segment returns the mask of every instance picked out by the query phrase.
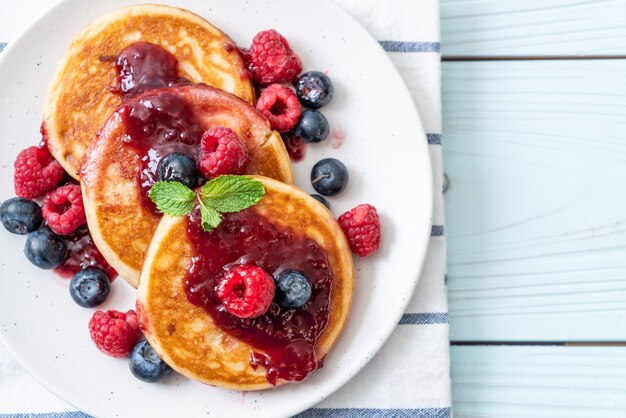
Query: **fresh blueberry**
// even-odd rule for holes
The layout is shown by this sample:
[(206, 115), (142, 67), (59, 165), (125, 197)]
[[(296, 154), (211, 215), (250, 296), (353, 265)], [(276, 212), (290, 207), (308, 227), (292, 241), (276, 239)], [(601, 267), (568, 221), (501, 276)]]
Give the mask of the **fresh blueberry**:
[(154, 383), (163, 380), (171, 373), (171, 369), (157, 354), (148, 342), (147, 340), (142, 340), (135, 345), (130, 355), (130, 361), (129, 363), (130, 369), (134, 376), (145, 382)]
[(324, 197), (320, 195), (316, 194), (311, 194), (311, 198), (312, 197), (321, 203), (329, 209), (330, 209), (330, 206), (328, 200)]
[(99, 269), (95, 268), (86, 268), (76, 273), (71, 279), (69, 287), (70, 294), (73, 300), (81, 307), (89, 308), (97, 306), (104, 302), (108, 296), (110, 291), (110, 282), (106, 273)]
[(288, 308), (299, 308), (306, 304), (310, 299), (312, 292), (311, 284), (307, 277), (302, 273), (296, 270), (290, 269), (281, 271), (275, 278), (276, 288), (275, 300), (281, 307)]
[(42, 212), (40, 206), (34, 201), (19, 197), (15, 197), (4, 201), (0, 207), (0, 221), (9, 232), (16, 234), (23, 235), (31, 232), (37, 229), (40, 225), (42, 221)]
[(179, 182), (190, 188), (196, 187), (198, 178), (198, 173), (196, 163), (193, 158), (183, 153), (176, 152), (166, 155), (159, 163), (157, 169), (158, 181), (174, 181)]
[(24, 251), (27, 258), (35, 265), (43, 269), (51, 269), (59, 265), (65, 259), (67, 248), (64, 239), (54, 233), (48, 227), (43, 227), (29, 234), (25, 244)]
[(312, 169), (310, 179), (315, 190), (322, 195), (327, 196), (333, 196), (343, 191), (347, 186), (349, 179), (349, 175), (346, 166), (338, 160), (333, 158), (326, 158), (316, 163)]
[(330, 130), (329, 124), (325, 116), (320, 112), (316, 110), (304, 110), (302, 113), (294, 131), (295, 135), (301, 138), (305, 143), (314, 143), (323, 141), (328, 137)]
[(318, 109), (326, 105), (332, 100), (334, 92), (334, 87), (329, 77), (324, 73), (317, 71), (310, 71), (297, 78), (294, 84), (295, 86), (296, 94), (301, 104), (309, 108)]

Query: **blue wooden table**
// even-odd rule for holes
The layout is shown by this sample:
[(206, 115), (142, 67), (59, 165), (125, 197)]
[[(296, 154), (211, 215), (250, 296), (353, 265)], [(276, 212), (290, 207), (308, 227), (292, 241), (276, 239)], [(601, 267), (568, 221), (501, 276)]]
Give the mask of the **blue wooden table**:
[(455, 417), (626, 417), (626, 198), (626, 41), (626, 0), (441, 0), (443, 69), (444, 162), (450, 185), (446, 195), (449, 295), (452, 350), (453, 403)]

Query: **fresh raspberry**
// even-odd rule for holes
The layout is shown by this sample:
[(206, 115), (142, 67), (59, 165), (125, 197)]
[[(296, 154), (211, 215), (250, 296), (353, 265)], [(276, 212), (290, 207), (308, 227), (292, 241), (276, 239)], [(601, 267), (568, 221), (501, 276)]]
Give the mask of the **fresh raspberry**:
[(294, 92), (289, 88), (279, 84), (273, 84), (262, 91), (257, 103), (256, 108), (269, 120), (271, 128), (280, 132), (284, 132), (289, 130), (296, 125), (300, 116), (301, 112), (300, 104)]
[(292, 51), (286, 39), (275, 30), (272, 29), (260, 32), (254, 37), (249, 51), (247, 55), (249, 60), (248, 66), (254, 80), (261, 85), (267, 85), (279, 82), (291, 82), (302, 70), (302, 66), (300, 58)]
[(93, 315), (89, 323), (89, 328), (91, 337), (99, 350), (112, 357), (120, 358), (127, 357), (131, 351), (140, 334), (139, 326), (136, 313), (132, 309), (125, 313), (113, 310), (107, 311), (96, 311)]
[(381, 237), (380, 224), (380, 220), (376, 208), (368, 204), (362, 204), (339, 216), (338, 221), (348, 240), (351, 250), (356, 254), (362, 257), (368, 256), (374, 253), (379, 247)]
[(238, 317), (245, 318), (252, 318), (257, 317), (265, 313), (270, 306), (274, 297), (276, 288), (273, 278), (261, 268), (257, 266), (247, 265), (242, 265), (231, 268), (227, 271), (222, 278), (217, 287), (217, 294), (227, 311)]
[(67, 185), (58, 188), (45, 196), (42, 206), (42, 215), (51, 229), (56, 233), (60, 235), (67, 235), (71, 234), (78, 228), (86, 223), (86, 218), (80, 186), (76, 185)]
[(239, 138), (236, 133), (229, 128), (225, 127), (217, 127), (210, 129), (203, 134), (201, 141), (201, 152), (199, 166), (201, 173), (208, 179), (221, 175), (230, 174), (242, 174), (249, 160), (248, 154), (244, 144)]
[(14, 186), (16, 195), (22, 197), (30, 199), (41, 196), (56, 186), (61, 181), (65, 174), (64, 170), (58, 162), (52, 157), (47, 148), (32, 146), (21, 151), (18, 155), (14, 163)]

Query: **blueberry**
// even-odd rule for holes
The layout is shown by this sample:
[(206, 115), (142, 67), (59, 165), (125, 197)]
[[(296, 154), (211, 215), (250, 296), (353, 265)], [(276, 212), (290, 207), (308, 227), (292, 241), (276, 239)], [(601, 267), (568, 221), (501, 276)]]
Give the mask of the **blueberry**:
[(69, 291), (72, 298), (79, 306), (89, 308), (97, 306), (104, 302), (108, 296), (110, 291), (110, 282), (106, 273), (99, 269), (95, 268), (87, 268), (76, 273), (71, 279), (69, 287)]
[(349, 180), (349, 175), (346, 166), (338, 160), (333, 158), (326, 158), (316, 163), (312, 169), (310, 178), (313, 186), (316, 191), (322, 195), (327, 196), (333, 196), (343, 191), (347, 185)]
[(130, 369), (134, 376), (145, 382), (154, 383), (163, 380), (171, 373), (171, 369), (157, 354), (148, 342), (147, 340), (142, 340), (135, 345), (130, 355), (130, 361), (129, 363)]
[(29, 233), (37, 229), (40, 225), (42, 221), (42, 212), (40, 206), (34, 201), (19, 197), (15, 197), (4, 201), (0, 207), (0, 220), (6, 229), (12, 233), (22, 235)]
[(35, 265), (43, 269), (51, 269), (59, 265), (65, 259), (67, 248), (64, 239), (54, 233), (48, 227), (43, 227), (33, 232), (28, 237), (25, 244), (24, 251), (27, 258)]
[(190, 188), (196, 187), (198, 178), (198, 175), (196, 163), (193, 158), (183, 153), (176, 152), (166, 155), (159, 163), (157, 169), (158, 181), (174, 181), (179, 182)]
[(334, 87), (329, 77), (324, 73), (317, 71), (310, 71), (297, 78), (294, 84), (297, 96), (302, 105), (314, 109), (318, 109), (326, 105), (332, 100), (334, 92)]
[(311, 284), (307, 277), (302, 273), (296, 270), (290, 269), (282, 271), (275, 276), (276, 288), (275, 300), (281, 307), (288, 308), (299, 308), (306, 304), (310, 299), (312, 292)]
[(322, 196), (317, 194), (311, 194), (311, 198), (312, 197), (321, 203), (329, 209), (330, 209), (330, 206), (328, 200)]
[(325, 116), (320, 112), (316, 110), (304, 110), (302, 113), (294, 131), (295, 135), (301, 138), (305, 143), (314, 143), (323, 141), (328, 137), (330, 130), (329, 124)]

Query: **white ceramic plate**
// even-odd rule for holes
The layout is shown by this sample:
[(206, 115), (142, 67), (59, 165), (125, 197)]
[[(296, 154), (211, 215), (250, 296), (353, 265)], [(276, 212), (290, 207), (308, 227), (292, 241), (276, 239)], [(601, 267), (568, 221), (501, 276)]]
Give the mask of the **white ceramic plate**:
[[(432, 186), (427, 143), (415, 107), (401, 78), (379, 45), (364, 29), (330, 1), (283, 0), (267, 2), (236, 0), (180, 0), (167, 3), (194, 11), (220, 27), (238, 43), (247, 46), (256, 32), (273, 27), (283, 33), (303, 60), (304, 70), (327, 70), (336, 88), (334, 101), (323, 110), (331, 123), (334, 139), (309, 147), (306, 160), (294, 165), (297, 185), (312, 192), (308, 177), (313, 163), (326, 156), (337, 157), (348, 166), (351, 178), (346, 192), (330, 200), (335, 216), (364, 201), (375, 205), (381, 214), (383, 241), (378, 254), (367, 259), (356, 259), (356, 287), (349, 321), (340, 339), (325, 361), (325, 366), (301, 383), (261, 392), (243, 393), (205, 386), (173, 374), (164, 384), (145, 384), (132, 377), (126, 361), (109, 358), (98, 351), (89, 338), (87, 324), (93, 311), (78, 307), (68, 296), (67, 281), (31, 265), (21, 253), (25, 238), (0, 231), (0, 336), (19, 361), (44, 385), (71, 404), (94, 416), (218, 416), (286, 417), (310, 407), (338, 389), (367, 364), (394, 329), (414, 290), (424, 260), (431, 222)], [(72, 38), (89, 22), (108, 11), (137, 2), (130, 0), (83, 1), (68, 0), (51, 10), (0, 55), (0, 201), (13, 196), (13, 162), (19, 150), (38, 143), (43, 97), (56, 65)], [(122, 280), (114, 281), (111, 298), (100, 308), (125, 310), (134, 307), (134, 290)], [(338, 148), (330, 146), (343, 132), (346, 141)]]

